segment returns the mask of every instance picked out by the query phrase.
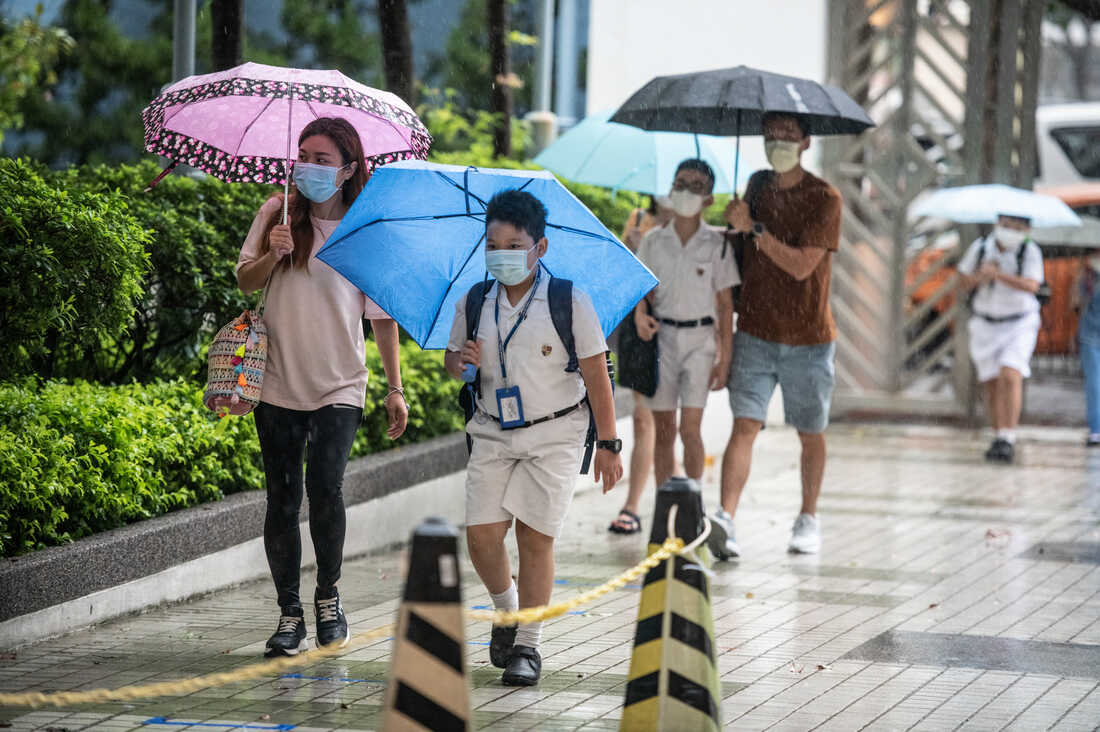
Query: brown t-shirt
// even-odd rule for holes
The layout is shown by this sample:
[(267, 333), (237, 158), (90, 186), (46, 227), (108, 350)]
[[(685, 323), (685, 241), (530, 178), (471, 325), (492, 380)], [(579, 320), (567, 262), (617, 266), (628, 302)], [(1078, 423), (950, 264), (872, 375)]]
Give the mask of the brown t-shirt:
[(773, 179), (764, 184), (754, 207), (755, 219), (763, 224), (770, 233), (785, 244), (797, 248), (822, 247), (828, 251), (806, 280), (798, 281), (750, 243), (743, 248), (742, 278), (743, 282), (738, 304), (737, 330), (764, 340), (789, 345), (818, 345), (836, 340), (836, 329), (829, 303), (832, 252), (838, 249), (842, 206), (840, 193), (825, 181), (807, 172), (798, 184), (786, 190), (777, 189)]

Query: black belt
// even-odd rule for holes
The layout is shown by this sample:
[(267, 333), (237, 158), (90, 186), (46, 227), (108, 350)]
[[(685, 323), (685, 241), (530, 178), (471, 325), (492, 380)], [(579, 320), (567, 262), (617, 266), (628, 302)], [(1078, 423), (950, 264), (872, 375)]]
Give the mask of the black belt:
[(699, 319), (678, 321), (673, 319), (659, 318), (659, 322), (679, 328), (689, 328), (699, 326), (706, 326), (714, 324), (714, 318), (707, 316)]
[[(576, 410), (585, 403), (585, 399), (573, 405), (565, 408), (564, 408), (553, 413), (534, 420), (528, 421), (507, 429), (515, 429), (526, 428), (555, 419), (562, 417)], [(500, 422), (500, 417), (484, 412), (495, 421)]]
[(1018, 320), (1030, 314), (1026, 312), (997, 317), (987, 315), (975, 312), (974, 315), (990, 323), (1004, 323)]

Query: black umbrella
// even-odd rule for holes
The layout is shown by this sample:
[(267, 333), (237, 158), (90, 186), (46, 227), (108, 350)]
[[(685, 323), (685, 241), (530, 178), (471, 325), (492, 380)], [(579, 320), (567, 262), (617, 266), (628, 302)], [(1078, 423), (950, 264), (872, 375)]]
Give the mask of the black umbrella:
[(875, 125), (864, 110), (841, 89), (810, 80), (739, 66), (738, 67), (654, 78), (629, 98), (609, 120), (655, 131), (668, 131), (738, 137), (738, 149), (734, 180), (737, 180), (740, 135), (759, 135), (763, 133), (763, 118), (766, 113), (795, 113), (802, 121), (809, 135), (857, 134)]

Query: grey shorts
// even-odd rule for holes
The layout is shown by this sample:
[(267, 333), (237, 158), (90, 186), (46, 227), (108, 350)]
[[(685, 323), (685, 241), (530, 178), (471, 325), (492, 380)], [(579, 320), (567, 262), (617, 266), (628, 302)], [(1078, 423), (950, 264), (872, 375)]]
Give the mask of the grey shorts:
[(817, 345), (793, 346), (762, 340), (738, 331), (735, 335), (728, 388), (731, 408), (735, 418), (744, 418), (764, 422), (771, 397), (777, 384), (782, 389), (785, 421), (802, 433), (817, 434), (824, 432), (828, 424), (830, 405), (835, 382), (835, 342)]

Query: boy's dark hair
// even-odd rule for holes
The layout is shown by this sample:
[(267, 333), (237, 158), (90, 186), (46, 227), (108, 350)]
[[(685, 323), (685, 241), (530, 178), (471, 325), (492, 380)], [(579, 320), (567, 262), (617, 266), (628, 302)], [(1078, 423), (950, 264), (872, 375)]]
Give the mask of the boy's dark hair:
[(490, 199), (485, 211), (485, 221), (487, 226), (494, 221), (504, 222), (526, 231), (536, 243), (545, 235), (547, 209), (536, 197), (525, 191), (511, 189), (499, 192)]
[(682, 170), (690, 170), (700, 172), (708, 178), (710, 186), (710, 192), (712, 192), (715, 184), (715, 175), (711, 166), (703, 160), (698, 158), (690, 158), (682, 161), (678, 165), (674, 175), (678, 175)]
[(800, 115), (794, 113), (782, 112), (766, 112), (762, 118), (762, 124), (767, 124), (770, 120), (789, 119), (794, 121), (804, 138), (809, 136), (809, 133), (806, 120)]

